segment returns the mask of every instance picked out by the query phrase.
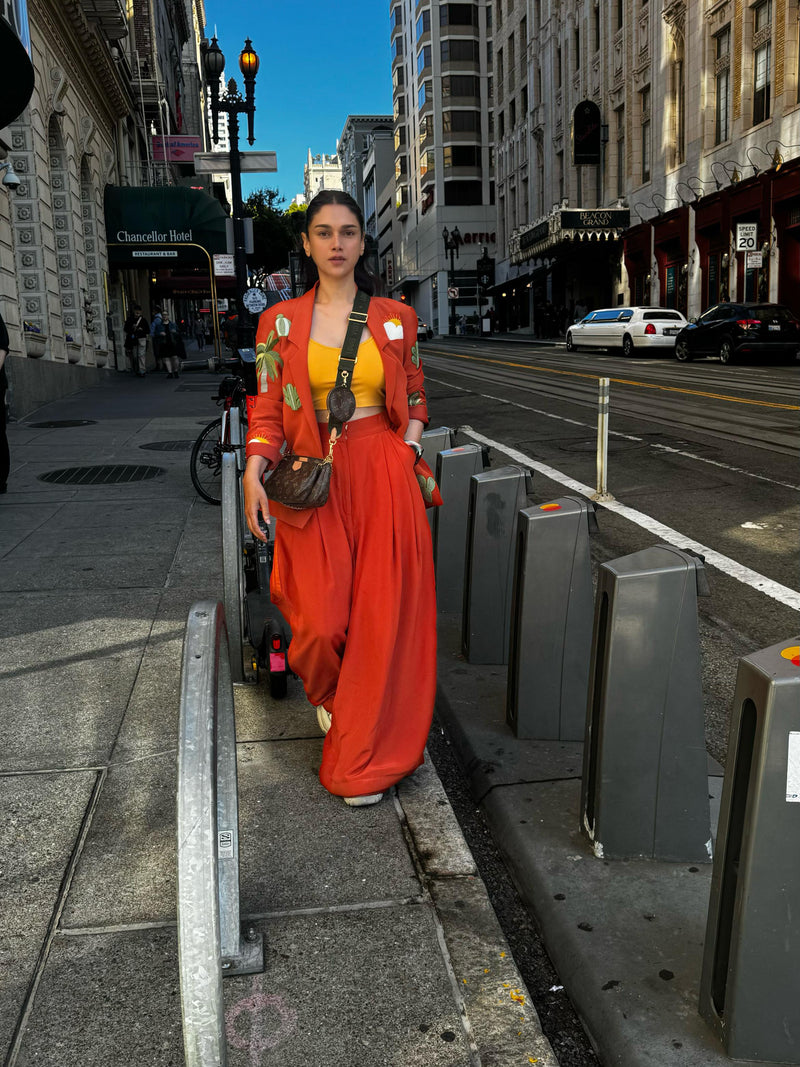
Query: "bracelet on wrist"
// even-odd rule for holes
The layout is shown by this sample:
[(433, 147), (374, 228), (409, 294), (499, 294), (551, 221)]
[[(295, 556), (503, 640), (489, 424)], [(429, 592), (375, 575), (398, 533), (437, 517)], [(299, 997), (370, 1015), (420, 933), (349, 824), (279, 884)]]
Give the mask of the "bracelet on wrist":
[(406, 439), (405, 442), (412, 450), (415, 454), (415, 463), (419, 461), (422, 457), (423, 451), (422, 446), (417, 442), (413, 440)]

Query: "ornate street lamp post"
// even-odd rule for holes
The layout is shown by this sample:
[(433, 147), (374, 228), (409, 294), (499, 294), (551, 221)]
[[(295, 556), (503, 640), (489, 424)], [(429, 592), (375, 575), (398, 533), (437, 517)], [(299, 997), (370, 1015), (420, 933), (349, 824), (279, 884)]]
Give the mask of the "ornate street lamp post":
[(253, 347), (253, 330), (251, 318), (242, 300), (247, 284), (247, 271), (241, 183), (241, 162), (239, 146), (239, 114), (246, 114), (248, 119), (248, 144), (254, 144), (254, 95), (255, 81), (260, 62), (249, 37), (239, 57), (239, 67), (244, 79), (245, 99), (239, 93), (235, 80), (230, 78), (224, 93), (220, 96), (219, 81), (225, 67), (225, 58), (218, 44), (214, 36), (203, 57), (204, 71), (211, 98), (212, 134), (214, 142), (219, 141), (218, 120), (221, 111), (229, 115), (230, 166), (233, 206), (234, 259), (237, 291), (237, 348)]
[(450, 268), (448, 278), (448, 295), (450, 314), (449, 334), (452, 336), (456, 334), (456, 309), (455, 298), (450, 297), (449, 292), (453, 286), (454, 274), (454, 257), (459, 255), (459, 247), (461, 240), (461, 235), (456, 225), (451, 233), (445, 225), (442, 232), (442, 235), (446, 252), (449, 252), (450, 258)]

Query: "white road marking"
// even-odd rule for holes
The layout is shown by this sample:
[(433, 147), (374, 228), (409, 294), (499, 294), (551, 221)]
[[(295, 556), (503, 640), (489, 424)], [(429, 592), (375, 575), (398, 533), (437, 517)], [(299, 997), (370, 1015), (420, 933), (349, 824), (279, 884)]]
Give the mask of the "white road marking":
[[(731, 465), (663, 444), (646, 442), (643, 438), (610, 429), (608, 435), (645, 444), (654, 450), (676, 455), (739, 474), (800, 493), (800, 486), (765, 476)], [(476, 393), (483, 398), (522, 409), (538, 415), (596, 431), (596, 423), (587, 423), (539, 409), (501, 397), (495, 397), (490, 394)], [(474, 391), (426, 375), (426, 380), (435, 382), (443, 386), (466, 392)]]
[[(610, 501), (603, 504), (605, 509), (616, 513), (662, 540), (680, 549), (688, 548), (703, 555), (708, 564), (748, 586), (795, 610), (800, 610), (800, 593), (772, 580), (761, 574), (665, 525), (651, 517), (617, 501)], [(516, 462), (536, 470), (551, 480), (557, 482), (590, 499), (596, 491), (548, 465), (535, 460), (512, 448), (486, 437), (467, 426), (461, 426), (460, 431), (476, 441), (503, 453)]]

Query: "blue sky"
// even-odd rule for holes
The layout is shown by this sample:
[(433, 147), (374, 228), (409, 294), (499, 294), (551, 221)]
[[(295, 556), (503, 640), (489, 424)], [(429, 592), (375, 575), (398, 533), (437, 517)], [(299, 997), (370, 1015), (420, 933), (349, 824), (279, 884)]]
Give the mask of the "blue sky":
[[(343, 4), (325, 0), (305, 0), (297, 4), (249, 0), (206, 0), (207, 34), (210, 38), (216, 28), (220, 47), (226, 58), (226, 76), (235, 78), (241, 91), (243, 86), (237, 58), (248, 35), (261, 61), (256, 83), (255, 150), (277, 150), (278, 173), (242, 175), (244, 197), (255, 188), (276, 187), (288, 202), (303, 189), (303, 170), (309, 147), (313, 153), (333, 153), (348, 114), (390, 114), (392, 110), (391, 64), (389, 46), (389, 3), (382, 0), (349, 0)], [(241, 147), (247, 150), (245, 118)]]

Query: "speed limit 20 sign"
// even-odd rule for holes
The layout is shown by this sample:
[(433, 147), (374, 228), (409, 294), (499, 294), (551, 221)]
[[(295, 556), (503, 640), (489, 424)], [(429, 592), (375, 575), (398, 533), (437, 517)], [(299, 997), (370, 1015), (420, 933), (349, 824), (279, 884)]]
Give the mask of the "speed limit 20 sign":
[(736, 252), (748, 252), (755, 251), (757, 247), (757, 223), (738, 223), (736, 227)]

